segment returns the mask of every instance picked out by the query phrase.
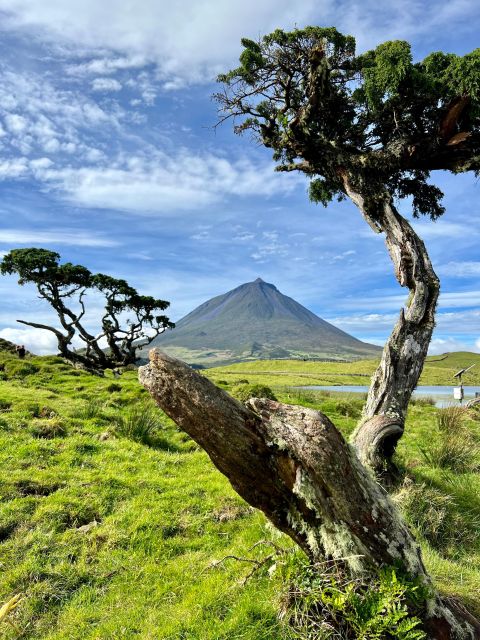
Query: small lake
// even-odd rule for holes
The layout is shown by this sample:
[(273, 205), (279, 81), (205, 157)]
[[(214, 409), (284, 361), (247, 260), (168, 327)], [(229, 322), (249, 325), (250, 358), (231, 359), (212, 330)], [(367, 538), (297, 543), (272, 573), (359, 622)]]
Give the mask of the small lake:
[[(447, 386), (419, 386), (414, 391), (413, 396), (418, 398), (425, 397), (432, 397), (435, 401), (435, 406), (442, 408), (459, 402), (453, 398), (453, 387)], [(335, 392), (356, 393), (368, 393), (369, 386), (357, 385), (330, 385), (328, 386), (300, 386), (295, 388), (310, 390), (323, 390)], [(463, 386), (465, 396), (464, 403), (474, 398), (476, 393), (480, 393), (480, 386)]]

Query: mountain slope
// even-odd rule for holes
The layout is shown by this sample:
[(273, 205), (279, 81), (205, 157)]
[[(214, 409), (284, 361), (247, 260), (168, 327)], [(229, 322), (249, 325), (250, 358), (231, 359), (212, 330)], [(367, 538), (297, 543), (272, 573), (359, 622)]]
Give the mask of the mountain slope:
[(336, 360), (364, 358), (378, 355), (380, 348), (360, 341), (323, 320), (291, 298), (282, 294), (276, 287), (258, 278), (253, 282), (244, 284), (224, 294), (208, 300), (179, 321), (175, 329), (158, 337), (151, 346), (156, 346), (189, 362), (211, 366), (223, 363), (254, 359), (300, 357), (332, 359)]

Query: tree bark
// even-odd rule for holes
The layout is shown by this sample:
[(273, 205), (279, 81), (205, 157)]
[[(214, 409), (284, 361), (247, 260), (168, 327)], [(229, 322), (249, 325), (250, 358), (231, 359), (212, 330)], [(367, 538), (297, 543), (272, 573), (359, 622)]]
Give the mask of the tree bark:
[(480, 625), (462, 607), (443, 601), (435, 592), (424, 566), (418, 545), (398, 514), (388, 495), (373, 479), (330, 420), (320, 412), (263, 399), (252, 399), (245, 407), (185, 364), (156, 350), (151, 350), (150, 364), (139, 369), (139, 381), (148, 389), (159, 406), (206, 451), (215, 465), (230, 481), (234, 489), (251, 505), (263, 511), (276, 527), (290, 536), (313, 561), (328, 557), (338, 559), (352, 575), (364, 572), (373, 574), (382, 566), (400, 565), (404, 571), (430, 588), (431, 594), (424, 611), (424, 625), (431, 637), (440, 640), (473, 640), (480, 631)]
[(354, 186), (345, 172), (342, 176), (347, 194), (357, 206), (368, 223), (377, 233), (385, 233), (386, 244), (395, 269), (395, 275), (400, 285), (411, 290), (405, 309), (401, 309), (399, 318), (384, 348), (380, 364), (372, 378), (362, 420), (353, 435), (352, 441), (362, 462), (371, 467), (379, 474), (393, 472), (392, 457), (398, 441), (403, 434), (406, 415), (411, 395), (417, 384), (424, 364), (435, 323), (435, 313), (440, 287), (439, 280), (434, 271), (424, 244), (407, 221), (394, 207), (391, 196), (382, 191), (374, 197), (364, 195), (359, 188)]

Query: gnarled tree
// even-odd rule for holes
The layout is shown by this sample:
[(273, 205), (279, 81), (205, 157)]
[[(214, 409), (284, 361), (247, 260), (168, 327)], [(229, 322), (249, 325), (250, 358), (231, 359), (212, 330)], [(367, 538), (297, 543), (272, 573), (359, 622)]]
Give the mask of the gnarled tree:
[[(86, 267), (69, 263), (59, 264), (60, 257), (58, 253), (39, 248), (13, 249), (1, 260), (0, 269), (1, 274), (18, 274), (19, 284), (32, 283), (36, 286), (40, 298), (46, 300), (56, 312), (61, 328), (30, 321), (16, 320), (22, 324), (52, 332), (56, 336), (60, 355), (72, 362), (93, 370), (102, 370), (135, 363), (137, 348), (148, 345), (158, 335), (166, 329), (174, 326), (165, 315), (157, 314), (168, 307), (168, 302), (148, 296), (141, 295), (124, 280), (101, 274), (92, 274)], [(100, 332), (94, 335), (85, 326), (86, 307), (85, 300), (88, 291), (94, 291), (104, 298), (104, 311), (99, 323), (101, 327)], [(75, 350), (71, 342), (76, 335), (85, 344), (83, 349)], [(130, 318), (123, 320), (122, 314), (129, 313)]]
[(402, 41), (387, 42), (364, 54), (356, 56), (354, 38), (340, 34), (335, 28), (308, 27), (290, 32), (278, 30), (256, 42), (244, 38), (239, 67), (219, 77), (225, 88), (215, 96), (220, 105), (222, 121), (233, 116), (237, 133), (249, 131), (264, 145), (272, 149), (277, 171), (299, 171), (309, 177), (311, 200), (327, 205), (333, 198), (351, 198), (375, 233), (384, 233), (398, 283), (411, 291), (408, 300), (384, 349), (381, 362), (372, 380), (362, 420), (353, 438), (361, 460), (379, 471), (388, 468), (397, 442), (403, 432), (408, 402), (421, 372), (433, 330), (439, 283), (423, 243), (407, 220), (395, 209), (395, 198), (411, 198), (414, 216), (426, 215), (434, 220), (443, 214), (440, 189), (428, 182), (431, 171), (478, 172), (480, 165), (480, 48), (462, 57), (453, 54), (433, 53), (421, 62), (413, 62), (409, 44)]

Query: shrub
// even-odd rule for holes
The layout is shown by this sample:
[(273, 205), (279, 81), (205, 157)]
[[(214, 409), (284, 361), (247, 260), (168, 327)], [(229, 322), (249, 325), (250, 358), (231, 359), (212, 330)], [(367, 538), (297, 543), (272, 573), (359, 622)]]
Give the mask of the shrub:
[(56, 411), (52, 408), (48, 406), (42, 406), (39, 411), (38, 417), (43, 418), (52, 418), (57, 416), (58, 415)]
[(104, 403), (98, 398), (93, 397), (89, 399), (81, 406), (76, 408), (72, 411), (71, 416), (77, 418), (86, 420), (95, 418), (101, 415), (104, 408)]
[(33, 418), (52, 418), (57, 416), (57, 412), (49, 406), (42, 406), (38, 403), (34, 402), (24, 402), (18, 406), (18, 410), (29, 413)]
[(464, 428), (465, 411), (463, 407), (457, 405), (453, 405), (445, 408), (438, 411), (437, 416), (437, 425), (440, 432), (446, 433), (450, 433), (456, 430), (460, 430)]
[(40, 405), (36, 402), (21, 402), (16, 408), (19, 412), (28, 413), (32, 417), (37, 418), (41, 416), (39, 416), (40, 410)]
[(302, 405), (315, 403), (319, 394), (311, 390), (303, 389), (289, 389), (287, 398), (289, 402), (297, 403)]
[(266, 398), (272, 400), (277, 400), (277, 399), (272, 390), (267, 386), (259, 384), (249, 385), (251, 384), (242, 384), (240, 385), (236, 385), (232, 390), (232, 395), (236, 398), (241, 402), (245, 403), (248, 399), (256, 397), (261, 398)]
[(12, 404), (11, 402), (4, 400), (0, 400), (0, 412), (6, 412), (10, 411)]
[(64, 422), (61, 418), (55, 417), (48, 419), (35, 419), (30, 426), (30, 432), (34, 437), (38, 438), (51, 439), (66, 436), (67, 430)]
[(116, 418), (115, 425), (115, 432), (119, 435), (140, 443), (150, 445), (155, 444), (155, 438), (163, 427), (160, 419), (158, 410), (150, 403), (139, 403), (132, 405)]
[(106, 388), (106, 391), (110, 393), (118, 392), (122, 390), (122, 386), (120, 384), (113, 382), (114, 383), (110, 383)]
[(451, 469), (458, 472), (466, 472), (476, 470), (478, 466), (479, 447), (465, 423), (466, 410), (458, 406), (451, 406), (438, 411), (437, 420), (438, 437), (437, 442), (421, 450), (424, 457), (429, 464), (435, 467)]
[(346, 417), (355, 418), (359, 418), (361, 414), (362, 407), (362, 403), (356, 400), (338, 400), (335, 404), (335, 409), (338, 414)]

